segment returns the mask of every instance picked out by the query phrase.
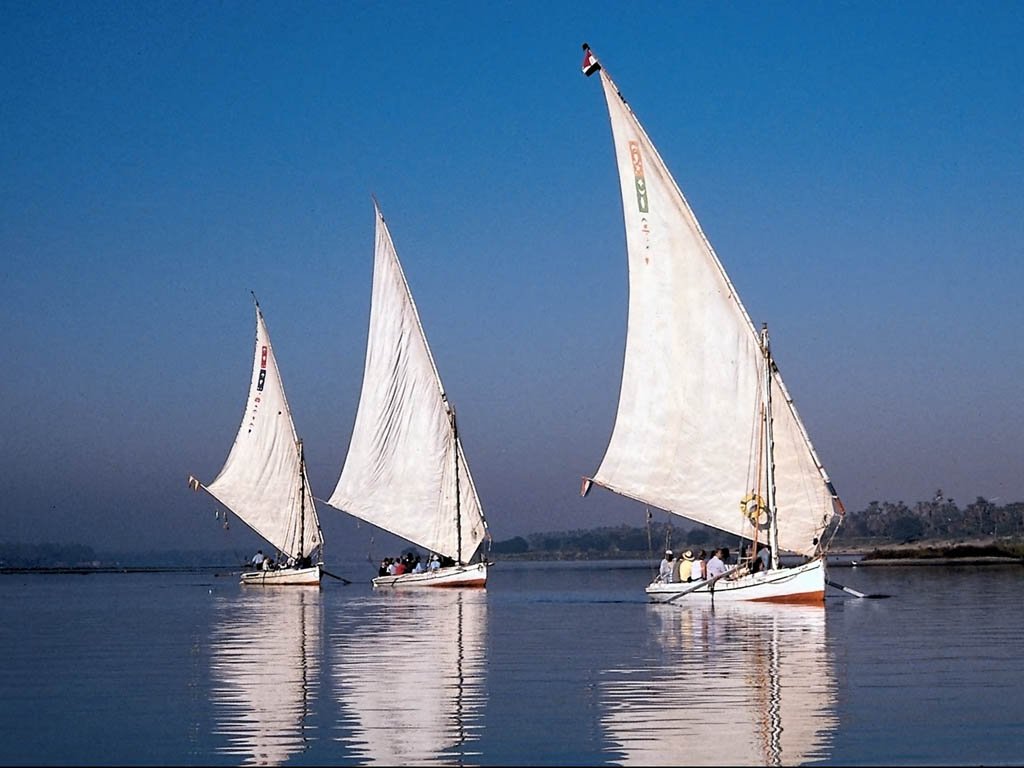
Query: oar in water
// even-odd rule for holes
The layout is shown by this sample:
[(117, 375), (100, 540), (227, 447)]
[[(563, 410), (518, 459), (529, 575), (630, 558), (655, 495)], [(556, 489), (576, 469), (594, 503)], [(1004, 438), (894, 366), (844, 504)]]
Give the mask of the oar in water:
[(737, 565), (716, 576), (709, 580), (700, 582), (680, 592), (676, 593), (660, 602), (667, 603), (673, 601), (700, 588), (709, 587), (722, 578), (738, 570), (741, 566)]
[(879, 599), (892, 597), (890, 595), (884, 594), (866, 594), (840, 584), (831, 580), (827, 579), (825, 580), (828, 585), (841, 590), (859, 598), (868, 598)]
[(336, 575), (325, 570), (322, 570), (322, 573), (325, 575), (341, 581), (345, 584), (348, 585), (352, 583), (351, 581), (344, 578)]

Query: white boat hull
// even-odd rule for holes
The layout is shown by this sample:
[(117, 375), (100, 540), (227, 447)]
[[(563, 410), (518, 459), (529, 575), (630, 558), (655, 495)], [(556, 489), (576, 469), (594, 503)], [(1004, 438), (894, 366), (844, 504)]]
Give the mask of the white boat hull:
[(322, 568), (320, 564), (307, 568), (288, 568), (264, 571), (262, 570), (245, 572), (241, 573), (241, 584), (264, 586), (320, 586)]
[(380, 576), (373, 579), (373, 587), (391, 587), (395, 588), (418, 587), (485, 587), (487, 576), (488, 563), (478, 563), (467, 565), (459, 565), (421, 573), (410, 573), (394, 576)]
[(812, 604), (824, 604), (826, 574), (824, 558), (819, 558), (795, 567), (778, 569), (743, 575), (736, 578), (722, 578), (708, 585), (696, 586), (696, 582), (682, 583), (669, 583), (653, 582), (645, 590), (653, 602), (680, 602), (743, 601)]

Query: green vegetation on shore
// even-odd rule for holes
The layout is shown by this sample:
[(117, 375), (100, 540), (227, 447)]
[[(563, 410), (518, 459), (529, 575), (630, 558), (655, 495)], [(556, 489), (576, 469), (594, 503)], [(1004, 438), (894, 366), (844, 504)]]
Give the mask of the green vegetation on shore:
[[(846, 514), (833, 539), (832, 551), (863, 555), (864, 560), (986, 558), (1024, 558), (1024, 501), (998, 506), (980, 497), (962, 509), (939, 490), (931, 501), (907, 505), (902, 502), (871, 502), (866, 509)], [(650, 521), (645, 527), (619, 526), (557, 532), (536, 533), (495, 542), (490, 555), (502, 560), (647, 559), (660, 557), (665, 548), (712, 550), (719, 546), (738, 547), (736, 536), (660, 512), (667, 522)], [(125, 554), (98, 553), (88, 546), (73, 544), (25, 544), (0, 542), (0, 570), (41, 570), (57, 568), (220, 567), (241, 562), (245, 557), (229, 551), (217, 552), (168, 551)]]
[[(833, 551), (864, 554), (865, 559), (1024, 557), (1024, 501), (998, 506), (980, 497), (962, 509), (939, 490), (931, 501), (908, 505), (903, 502), (871, 502), (865, 510), (846, 513), (833, 541)], [(664, 549), (703, 548), (710, 551), (719, 546), (736, 547), (734, 535), (665, 514), (668, 522), (649, 522), (645, 528), (622, 526), (557, 532), (536, 533), (496, 542), (492, 549), (493, 554), (504, 559), (642, 559), (659, 557)]]

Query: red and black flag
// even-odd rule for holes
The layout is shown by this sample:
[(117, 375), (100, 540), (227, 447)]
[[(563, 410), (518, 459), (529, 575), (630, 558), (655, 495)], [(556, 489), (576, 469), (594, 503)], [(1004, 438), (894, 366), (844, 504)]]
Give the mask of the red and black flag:
[(600, 64), (587, 43), (584, 43), (582, 47), (584, 51), (584, 56), (582, 64), (582, 72), (588, 77), (602, 68)]

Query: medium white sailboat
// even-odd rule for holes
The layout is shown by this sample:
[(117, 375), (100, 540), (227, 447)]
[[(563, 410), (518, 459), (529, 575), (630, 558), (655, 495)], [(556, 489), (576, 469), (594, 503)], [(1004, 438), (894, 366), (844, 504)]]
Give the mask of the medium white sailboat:
[[(752, 572), (752, 561), (742, 562), (723, 577), (697, 583), (653, 583), (645, 590), (654, 600), (752, 600), (820, 603), (824, 601), (827, 540), (843, 507), (804, 428), (773, 359), (766, 329), (757, 332), (730, 280), (681, 191), (630, 107), (588, 46), (584, 45), (583, 74), (600, 76), (610, 116), (621, 189), (627, 243), (630, 298), (624, 363), (616, 421), (603, 461), (592, 478), (584, 478), (584, 496), (592, 484), (751, 541), (751, 551), (764, 544), (771, 548), (771, 568)], [(782, 550), (806, 557), (804, 564), (790, 568), (779, 567)]]
[(235, 441), (220, 472), (212, 483), (205, 485), (192, 475), (188, 483), (194, 491), (203, 489), (231, 511), (276, 549), (275, 568), (268, 563), (260, 569), (241, 573), (242, 583), (264, 585), (320, 585), (322, 570), (322, 535), (306, 471), (302, 444), (297, 435), (264, 317), (256, 301), (256, 345), (247, 403)]
[(375, 201), (375, 253), (368, 340), (361, 395), (344, 467), (328, 504), (430, 551), (437, 559), (430, 562), (441, 566), (419, 573), (379, 576), (372, 581), (375, 587), (486, 586), (488, 563), (482, 544), (489, 539), (486, 522), (458, 435), (455, 412), (447, 398), (386, 222)]

